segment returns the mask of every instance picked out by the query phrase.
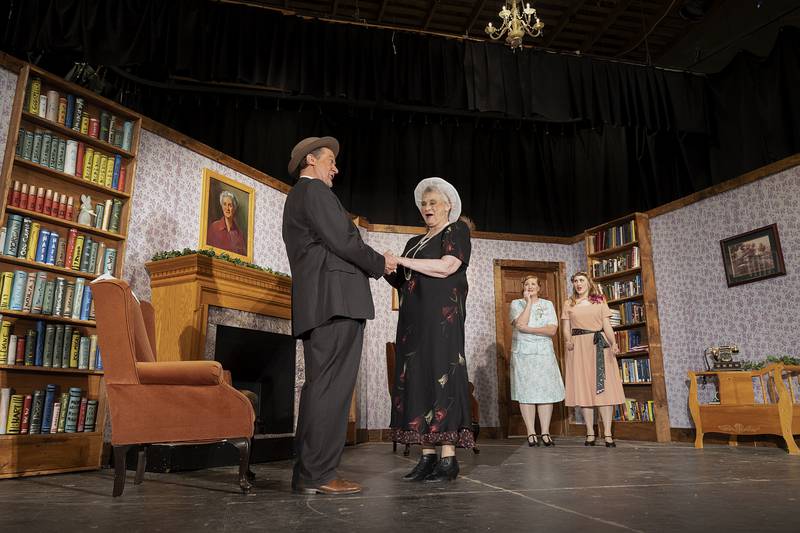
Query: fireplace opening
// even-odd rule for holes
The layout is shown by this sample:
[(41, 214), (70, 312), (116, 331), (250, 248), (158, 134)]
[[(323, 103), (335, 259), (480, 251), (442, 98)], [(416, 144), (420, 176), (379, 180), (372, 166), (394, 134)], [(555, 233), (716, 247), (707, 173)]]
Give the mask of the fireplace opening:
[(218, 325), (216, 329), (215, 358), (225, 370), (231, 371), (232, 385), (236, 389), (252, 392), (255, 396), (254, 406), (256, 418), (255, 435), (293, 434), (295, 391), (295, 366), (296, 340), (289, 335), (229, 326)]

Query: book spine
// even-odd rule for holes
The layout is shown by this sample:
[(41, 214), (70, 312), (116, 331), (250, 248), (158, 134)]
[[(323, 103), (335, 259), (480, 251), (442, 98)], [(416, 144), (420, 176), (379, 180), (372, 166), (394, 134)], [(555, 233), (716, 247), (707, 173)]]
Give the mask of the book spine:
[(76, 386), (69, 389), (69, 395), (65, 425), (65, 433), (75, 433), (77, 430), (77, 426), (80, 408), (82, 390)]
[(49, 167), (51, 147), (52, 138), (50, 133), (44, 132), (41, 137), (39, 158), (39, 162), (41, 165)]
[(96, 413), (97, 415), (98, 401), (96, 400), (88, 400), (87, 403), (86, 413), (86, 417), (84, 429), (85, 432), (95, 432)]
[(66, 318), (70, 318), (72, 313), (74, 298), (74, 294), (75, 282), (67, 281), (64, 292), (64, 296), (62, 314)]
[(0, 388), (0, 435), (3, 435), (7, 433), (7, 425), (12, 389), (9, 387)]
[(84, 432), (85, 426), (85, 421), (87, 405), (88, 401), (85, 396), (81, 398), (78, 416), (77, 428), (76, 431), (79, 432)]
[(125, 190), (126, 178), (126, 165), (123, 164), (120, 169), (119, 180), (117, 190), (123, 191)]
[(48, 367), (53, 367), (53, 355), (55, 339), (55, 324), (47, 324), (45, 329), (43, 355), (43, 366)]
[(97, 336), (98, 335), (94, 334), (90, 336), (90, 341), (89, 364), (89, 370), (96, 370), (97, 342)]
[(52, 231), (49, 238), (47, 246), (47, 250), (45, 259), (45, 263), (49, 265), (55, 265), (57, 260), (58, 252), (58, 247), (61, 240), (60, 236), (56, 231)]
[(55, 333), (53, 345), (53, 355), (52, 357), (53, 367), (60, 368), (62, 365), (62, 359), (64, 336), (64, 325), (60, 324), (55, 326)]
[(99, 168), (98, 175), (98, 183), (101, 185), (105, 185), (107, 170), (108, 172), (108, 166), (109, 158), (105, 155), (101, 155)]
[(90, 178), (93, 183), (99, 183), (100, 175), (100, 169), (103, 156), (100, 152), (95, 152), (94, 156), (92, 160), (91, 174), (91, 178)]
[(48, 245), (51, 232), (46, 229), (41, 229), (39, 233), (35, 261), (41, 263), (46, 263)]
[(46, 325), (44, 321), (40, 320), (36, 322), (36, 343), (34, 352), (35, 354), (35, 366), (43, 366), (44, 344), (44, 340), (46, 329)]
[(102, 273), (105, 266), (105, 256), (106, 246), (104, 243), (100, 243), (98, 247), (96, 262), (94, 270), (94, 274), (98, 275)]
[(113, 182), (114, 160), (110, 157), (108, 157), (106, 165), (104, 184), (107, 187), (112, 187)]
[(17, 394), (13, 394), (10, 399), (8, 411), (6, 430), (6, 434), (13, 435), (20, 434), (21, 424), (25, 398), (23, 395)]
[(89, 364), (90, 346), (91, 342), (89, 337), (85, 336), (80, 337), (78, 355), (78, 369), (87, 370), (89, 369)]
[[(33, 145), (35, 136), (35, 133), (31, 131), (25, 131), (24, 136), (23, 150), (22, 151), (21, 157), (27, 160), (32, 160)], [(19, 203), (14, 204), (19, 206)]]
[(71, 260), (69, 262), (71, 270), (80, 270), (80, 263), (82, 256), (85, 239), (85, 235), (78, 235), (75, 240), (75, 244)]
[(25, 358), (26, 342), (26, 335), (20, 335), (17, 339), (17, 343), (15, 365), (24, 365), (25, 363), (24, 356)]
[(0, 283), (2, 284), (0, 290), (0, 309), (5, 310), (10, 308), (11, 295), (14, 281), (14, 273), (6, 271), (0, 274)]
[(82, 301), (84, 292), (85, 284), (85, 278), (77, 278), (75, 282), (75, 287), (74, 291), (73, 304), (70, 315), (72, 319), (80, 319), (82, 305)]
[(39, 130), (35, 130), (34, 137), (32, 148), (31, 160), (33, 163), (40, 164), (40, 159), (43, 133)]
[(79, 318), (81, 320), (89, 320), (92, 301), (93, 301), (92, 293), (90, 285), (87, 284), (84, 288)]
[(81, 256), (78, 270), (82, 272), (88, 272), (89, 262), (93, 241), (94, 240), (87, 236), (85, 239)]
[(80, 97), (75, 97), (75, 103), (74, 108), (71, 128), (75, 131), (80, 131), (81, 123), (85, 108), (85, 103), (84, 99)]
[(91, 181), (91, 175), (93, 163), (94, 155), (94, 149), (90, 147), (86, 147), (84, 153), (83, 161), (83, 165), (81, 173), (81, 176), (84, 180)]
[(35, 366), (36, 331), (30, 328), (27, 332), (25, 340), (24, 361), (24, 366)]
[(64, 267), (69, 268), (71, 267), (76, 241), (77, 241), (78, 233), (76, 229), (72, 228), (69, 231), (67, 239), (67, 243), (65, 251), (65, 262)]
[(120, 229), (120, 223), (121, 215), (122, 203), (120, 199), (114, 198), (112, 204), (112, 211), (109, 223), (109, 231), (116, 233), (119, 233)]
[(41, 433), (50, 433), (50, 430), (52, 423), (54, 403), (56, 392), (56, 385), (52, 384), (46, 384), (42, 418)]
[(26, 258), (28, 254), (28, 248), (30, 244), (31, 228), (33, 222), (31, 218), (25, 217), (23, 220), (19, 235), (19, 239), (17, 247), (17, 256), (21, 258)]
[(10, 256), (17, 256), (20, 234), (23, 222), (22, 217), (15, 214), (9, 214), (8, 216), (6, 228), (6, 240), (3, 253)]
[(61, 395), (60, 402), (59, 415), (57, 425), (57, 433), (63, 433), (65, 430), (67, 413), (67, 409), (69, 400), (69, 393), (64, 391)]
[(119, 189), (119, 183), (120, 171), (122, 164), (122, 159), (120, 155), (114, 155), (114, 163), (112, 171), (112, 176), (111, 187), (115, 189)]
[(43, 309), (44, 298), (47, 282), (47, 274), (44, 272), (39, 272), (36, 274), (31, 311), (32, 313), (41, 314)]
[(64, 307), (64, 301), (66, 289), (66, 280), (62, 277), (58, 277), (55, 282), (54, 299), (52, 313), (53, 316), (62, 316)]
[(20, 434), (28, 434), (30, 426), (30, 422), (32, 403), (32, 395), (28, 394), (24, 396), (23, 405), (22, 415), (20, 423)]
[(0, 364), (9, 360), (9, 349), (11, 338), (12, 322), (3, 319), (0, 325)]
[(104, 203), (98, 203), (95, 208), (95, 219), (94, 226), (98, 229), (102, 229), (103, 220), (105, 209)]
[(93, 240), (92, 244), (91, 249), (89, 253), (89, 259), (88, 259), (86, 272), (90, 274), (94, 273), (96, 268), (97, 260), (97, 256), (99, 248), (99, 243)]
[(77, 147), (75, 165), (75, 170), (74, 175), (78, 178), (82, 178), (84, 170), (86, 153), (87, 148), (84, 143), (78, 141)]
[(26, 110), (31, 114), (39, 116), (39, 103), (41, 91), (41, 78), (35, 77), (30, 79), (29, 92), (27, 96), (28, 104)]
[(116, 263), (117, 250), (112, 248), (107, 248), (105, 251), (103, 274), (108, 274), (113, 276), (114, 274)]
[(73, 330), (72, 326), (65, 325), (64, 329), (64, 333), (62, 351), (62, 368), (70, 368), (70, 355), (72, 334)]
[(80, 342), (81, 336), (79, 331), (73, 329), (72, 334), (70, 346), (69, 363), (69, 368), (77, 369), (79, 366), (79, 360)]
[(10, 365), (14, 365), (16, 362), (16, 354), (18, 342), (18, 339), (16, 335), (12, 334), (9, 338), (9, 343), (6, 364)]
[(104, 208), (104, 216), (102, 225), (101, 229), (108, 230), (109, 226), (109, 223), (111, 215), (112, 207), (113, 203), (111, 199), (106, 200)]
[(57, 154), (55, 167), (57, 171), (63, 172), (65, 168), (66, 161), (67, 141), (64, 139), (58, 139), (58, 145)]
[(125, 121), (123, 125), (122, 148), (127, 151), (130, 151), (131, 147), (132, 140), (133, 134), (133, 122), (129, 121)]
[(53, 410), (49, 433), (54, 434), (58, 432), (58, 422), (60, 417), (61, 409), (61, 403), (59, 397), (55, 397), (53, 401)]
[(64, 127), (71, 129), (74, 122), (74, 118), (75, 104), (76, 99), (74, 95), (68, 94), (66, 97), (66, 103), (65, 114)]
[(16, 270), (14, 273), (14, 278), (13, 282), (9, 308), (16, 311), (22, 311), (25, 294), (25, 288), (27, 283), (28, 275), (27, 271), (21, 270)]
[(33, 271), (26, 276), (26, 283), (24, 291), (22, 312), (30, 312), (32, 305), (33, 292), (35, 285), (36, 275)]

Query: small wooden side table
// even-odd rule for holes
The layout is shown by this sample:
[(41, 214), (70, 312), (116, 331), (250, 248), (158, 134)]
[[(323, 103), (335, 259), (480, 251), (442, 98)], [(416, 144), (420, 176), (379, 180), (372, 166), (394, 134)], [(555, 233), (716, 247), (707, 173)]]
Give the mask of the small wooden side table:
[[(705, 433), (721, 433), (731, 435), (729, 444), (736, 446), (738, 435), (772, 434), (783, 436), (790, 454), (800, 454), (792, 433), (800, 433), (800, 405), (794, 400), (800, 396), (799, 366), (792, 366), (776, 363), (754, 371), (718, 371), (688, 372), (690, 383), (689, 407), (696, 429), (695, 448), (703, 448), (703, 437)], [(697, 377), (714, 377), (718, 382), (719, 403), (699, 404)], [(763, 403), (757, 403), (753, 384), (757, 380), (760, 384)]]

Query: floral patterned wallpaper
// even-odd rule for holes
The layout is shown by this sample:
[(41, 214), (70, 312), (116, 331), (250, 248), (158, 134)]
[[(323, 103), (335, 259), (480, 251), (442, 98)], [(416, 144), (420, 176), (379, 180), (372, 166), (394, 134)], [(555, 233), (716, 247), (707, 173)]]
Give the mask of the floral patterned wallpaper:
[[(0, 68), (0, 117), (5, 117), (10, 118), (18, 77), (18, 75), (5, 69)], [(0, 146), (5, 147), (8, 134), (9, 122), (5, 119), (0, 121)], [(4, 159), (5, 151), (0, 149), (0, 166)]]
[[(693, 427), (688, 408), (688, 387), (687, 370), (703, 369), (702, 352), (707, 346), (735, 343), (739, 346), (741, 359), (761, 360), (770, 355), (798, 355), (800, 332), (797, 326), (796, 298), (800, 291), (800, 211), (797, 200), (800, 196), (800, 167), (796, 167), (650, 220), (657, 292), (671, 427)], [(726, 283), (719, 240), (777, 222), (787, 275), (729, 288)]]

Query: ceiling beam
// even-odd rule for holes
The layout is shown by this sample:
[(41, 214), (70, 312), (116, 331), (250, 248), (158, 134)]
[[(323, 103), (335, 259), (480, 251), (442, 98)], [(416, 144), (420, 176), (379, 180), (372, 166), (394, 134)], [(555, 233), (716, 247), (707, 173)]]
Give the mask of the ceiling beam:
[(430, 0), (430, 6), (423, 26), (423, 30), (427, 30), (431, 22), (436, 10), (439, 0)]
[(476, 2), (472, 12), (464, 29), (464, 35), (469, 35), (472, 28), (482, 12), (486, 2), (486, 0), (481, 0), (478, 2)]
[(586, 0), (573, 0), (572, 6), (564, 13), (555, 29), (549, 32), (545, 32), (545, 39), (543, 43), (543, 47), (550, 47), (557, 37), (566, 26), (578, 10), (582, 7)]
[(610, 13), (609, 13), (604, 22), (595, 32), (587, 37), (580, 46), (580, 50), (584, 53), (588, 52), (598, 39), (602, 37), (609, 28), (615, 23), (619, 16), (625, 12), (633, 1), (631, 0), (620, 0), (615, 9)]
[(380, 8), (378, 15), (378, 22), (382, 22), (387, 6), (388, 2), (388, 0), (382, 0)]

